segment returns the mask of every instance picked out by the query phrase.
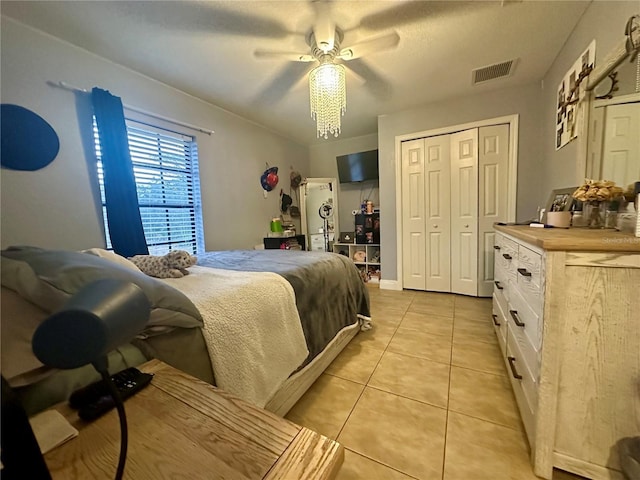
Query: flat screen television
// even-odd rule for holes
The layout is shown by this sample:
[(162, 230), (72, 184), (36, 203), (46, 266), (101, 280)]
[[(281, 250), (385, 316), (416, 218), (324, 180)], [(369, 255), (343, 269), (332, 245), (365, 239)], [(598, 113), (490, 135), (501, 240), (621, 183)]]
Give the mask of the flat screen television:
[(378, 180), (379, 176), (378, 165), (378, 149), (369, 151), (345, 155), (336, 157), (338, 170), (338, 176), (340, 183), (361, 182), (371, 180)]

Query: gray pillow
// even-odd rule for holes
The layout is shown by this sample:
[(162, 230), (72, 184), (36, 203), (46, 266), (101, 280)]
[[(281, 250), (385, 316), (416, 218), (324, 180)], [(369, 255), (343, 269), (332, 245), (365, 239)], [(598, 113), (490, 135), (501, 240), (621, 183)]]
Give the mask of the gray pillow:
[(171, 330), (176, 327), (191, 328), (203, 326), (202, 317), (193, 303), (181, 292), (163, 282), (106, 259), (92, 255), (75, 251), (47, 250), (35, 247), (11, 247), (2, 251), (1, 280), (2, 285), (16, 292), (26, 299), (50, 313), (60, 309), (68, 298), (84, 286), (93, 281), (105, 278), (113, 278), (131, 282), (139, 286), (147, 296), (152, 306), (151, 314), (147, 327), (141, 336), (151, 336)]

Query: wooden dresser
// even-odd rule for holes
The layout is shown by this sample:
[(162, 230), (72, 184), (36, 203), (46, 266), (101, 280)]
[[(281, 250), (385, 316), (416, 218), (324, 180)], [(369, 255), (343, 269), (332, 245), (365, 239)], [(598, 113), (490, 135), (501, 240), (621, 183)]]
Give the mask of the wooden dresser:
[(570, 229), (539, 229), (526, 226), (496, 226), (493, 309), (492, 319), (530, 445), (535, 474), (551, 480), (553, 466), (594, 479), (622, 478), (615, 444), (621, 438), (640, 435), (640, 238), (610, 230)]

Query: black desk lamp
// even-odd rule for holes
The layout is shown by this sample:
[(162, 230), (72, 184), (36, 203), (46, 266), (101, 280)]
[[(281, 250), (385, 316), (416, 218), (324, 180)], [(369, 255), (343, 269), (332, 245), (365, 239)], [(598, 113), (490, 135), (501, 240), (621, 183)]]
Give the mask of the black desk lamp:
[[(107, 356), (108, 352), (130, 340), (142, 330), (148, 321), (150, 310), (150, 303), (143, 291), (133, 283), (110, 279), (104, 279), (89, 284), (73, 295), (61, 310), (51, 315), (37, 328), (32, 340), (32, 347), (36, 356), (43, 364), (60, 369), (72, 369), (91, 363), (101, 375), (114, 399), (120, 420), (121, 434), (121, 446), (119, 460), (115, 479), (121, 479), (124, 471), (127, 449), (127, 422), (123, 404), (118, 392), (109, 375)], [(10, 458), (3, 455), (4, 466), (9, 468)]]

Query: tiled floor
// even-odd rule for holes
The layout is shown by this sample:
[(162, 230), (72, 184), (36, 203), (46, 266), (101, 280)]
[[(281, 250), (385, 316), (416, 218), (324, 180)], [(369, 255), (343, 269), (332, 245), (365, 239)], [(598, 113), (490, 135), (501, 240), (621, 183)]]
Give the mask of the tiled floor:
[[(433, 480), (536, 480), (529, 462), (528, 446), (494, 333), (490, 323), (491, 300), (424, 292), (382, 290), (370, 285), (373, 330), (359, 333), (288, 414), (287, 418), (339, 441), (346, 449), (345, 462), (338, 476), (338, 480)], [(580, 478), (555, 470), (553, 480), (567, 480)]]

